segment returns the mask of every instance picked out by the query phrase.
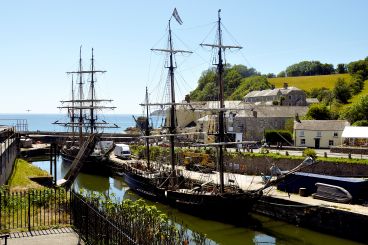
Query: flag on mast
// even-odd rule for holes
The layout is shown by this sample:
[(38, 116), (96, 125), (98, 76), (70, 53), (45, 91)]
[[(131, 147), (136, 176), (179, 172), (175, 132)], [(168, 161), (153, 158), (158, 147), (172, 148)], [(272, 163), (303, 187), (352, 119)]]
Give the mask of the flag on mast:
[(183, 22), (180, 17), (176, 8), (174, 8), (174, 10), (172, 14), (172, 15), (181, 26)]

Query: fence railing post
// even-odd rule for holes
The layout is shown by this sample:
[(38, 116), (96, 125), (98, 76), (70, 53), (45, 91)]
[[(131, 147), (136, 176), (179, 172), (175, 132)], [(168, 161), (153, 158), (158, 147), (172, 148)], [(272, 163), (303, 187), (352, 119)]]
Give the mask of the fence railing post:
[(28, 218), (27, 216), (28, 224), (28, 231), (31, 232), (31, 202), (30, 191), (28, 191)]

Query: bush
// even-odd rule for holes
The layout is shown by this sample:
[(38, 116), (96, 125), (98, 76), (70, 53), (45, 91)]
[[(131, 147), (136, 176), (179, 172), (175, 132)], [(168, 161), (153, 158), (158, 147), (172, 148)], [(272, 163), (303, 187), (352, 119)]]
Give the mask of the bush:
[(307, 157), (308, 156), (314, 158), (312, 159), (316, 159), (317, 155), (316, 156), (316, 151), (314, 149), (306, 148), (307, 149), (303, 150), (303, 156)]
[(284, 130), (266, 130), (265, 133), (266, 142), (270, 144), (275, 144), (279, 143), (288, 145), (292, 145), (292, 135), (290, 131)]

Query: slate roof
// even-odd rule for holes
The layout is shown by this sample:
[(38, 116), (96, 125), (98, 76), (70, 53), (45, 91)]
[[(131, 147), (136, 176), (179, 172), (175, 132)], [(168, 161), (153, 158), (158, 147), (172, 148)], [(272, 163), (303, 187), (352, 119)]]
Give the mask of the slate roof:
[(299, 122), (294, 122), (294, 129), (297, 130), (315, 130), (326, 131), (326, 130), (330, 131), (334, 131), (334, 130), (338, 131), (342, 131), (345, 127), (350, 125), (348, 121), (344, 120), (301, 120), (300, 124)]
[(257, 113), (257, 118), (263, 117), (267, 117), (271, 118), (274, 117), (293, 117), (297, 114), (300, 116), (304, 116), (307, 112), (309, 107), (305, 106), (272, 106), (262, 105), (256, 106), (258, 105), (253, 105), (251, 110), (249, 109), (241, 110), (234, 113), (237, 113), (235, 117), (254, 117), (253, 112), (254, 111), (258, 112)]
[(283, 88), (268, 89), (259, 91), (253, 91), (248, 93), (244, 98), (262, 97), (271, 96), (276, 96), (279, 92), (283, 95), (286, 95), (292, 91), (298, 90), (296, 91), (301, 91), (301, 89), (294, 87), (288, 87), (287, 89)]

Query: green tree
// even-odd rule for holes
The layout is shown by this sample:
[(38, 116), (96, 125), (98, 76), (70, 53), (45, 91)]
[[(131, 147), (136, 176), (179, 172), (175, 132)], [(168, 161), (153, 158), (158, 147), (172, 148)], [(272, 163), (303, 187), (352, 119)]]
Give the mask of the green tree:
[(261, 90), (268, 89), (272, 88), (272, 84), (270, 84), (265, 76), (254, 76), (243, 79), (237, 89), (233, 92), (229, 98), (233, 100), (242, 100), (246, 94), (250, 92), (251, 91)]
[(313, 104), (310, 106), (308, 111), (305, 116), (305, 119), (310, 120), (327, 120), (331, 119), (331, 114), (329, 110), (325, 104), (321, 103), (319, 104)]
[(336, 70), (336, 71), (338, 74), (342, 74), (347, 73), (347, 66), (348, 65), (344, 64), (340, 63), (342, 64), (338, 64)]
[(359, 60), (354, 62), (349, 63), (347, 67), (350, 74), (354, 76), (355, 75), (360, 75), (362, 80), (364, 81), (368, 79), (368, 56), (367, 58), (363, 60)]
[(335, 84), (335, 86), (333, 90), (334, 96), (336, 99), (342, 103), (346, 104), (351, 97), (352, 97), (352, 93), (351, 88), (347, 82), (342, 78), (338, 78)]
[(321, 62), (317, 61), (303, 61), (296, 64), (294, 64), (286, 68), (286, 71), (285, 71), (288, 76), (306, 76), (321, 75), (325, 75), (334, 73), (335, 71), (332, 64), (322, 64)]
[(368, 120), (368, 95), (366, 95), (361, 97), (360, 96), (360, 100), (345, 108), (341, 113), (340, 118), (348, 120), (351, 124), (355, 123), (356, 121), (367, 120)]
[(351, 125), (354, 126), (368, 126), (368, 120), (360, 120), (355, 122)]

